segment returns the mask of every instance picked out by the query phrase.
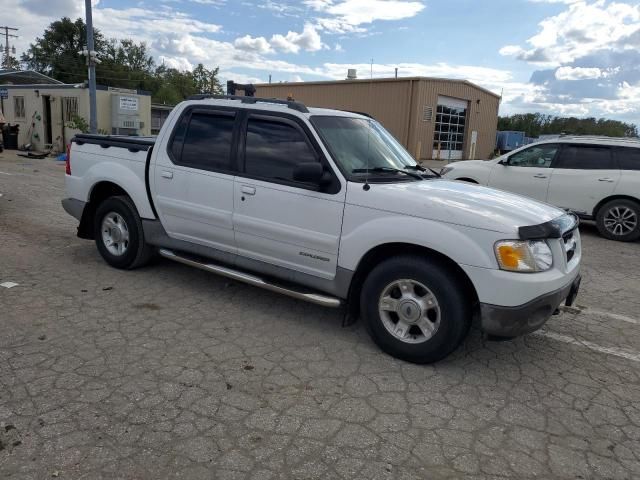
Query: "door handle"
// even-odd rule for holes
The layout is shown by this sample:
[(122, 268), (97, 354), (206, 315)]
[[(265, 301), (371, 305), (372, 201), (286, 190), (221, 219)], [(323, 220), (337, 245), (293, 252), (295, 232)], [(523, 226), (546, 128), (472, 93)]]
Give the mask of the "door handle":
[(169, 171), (163, 171), (162, 170), (161, 175), (163, 178), (172, 179), (173, 177), (173, 172)]
[(547, 176), (543, 174), (537, 174), (532, 177), (537, 178), (543, 179), (547, 178)]
[(613, 179), (605, 177), (606, 178), (601, 178), (597, 180), (601, 182), (606, 182), (613, 183), (614, 181)]
[(243, 186), (241, 187), (241, 191), (243, 194), (250, 195), (255, 195), (256, 191), (255, 187), (247, 186)]

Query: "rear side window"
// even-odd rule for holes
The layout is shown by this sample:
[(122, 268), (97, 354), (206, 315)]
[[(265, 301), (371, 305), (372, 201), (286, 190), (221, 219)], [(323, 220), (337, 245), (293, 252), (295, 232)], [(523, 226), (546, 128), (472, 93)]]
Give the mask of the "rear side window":
[(618, 163), (619, 168), (622, 170), (633, 170), (640, 171), (640, 148), (619, 148), (616, 152)]
[(185, 166), (208, 170), (217, 170), (230, 171), (234, 169), (231, 154), (235, 116), (231, 115), (195, 111), (184, 117), (178, 126), (171, 145), (171, 151), (174, 162)]
[(319, 162), (318, 158), (307, 141), (304, 133), (297, 127), (288, 123), (254, 118), (250, 118), (247, 127), (245, 158), (245, 171), (248, 175), (280, 181), (293, 181), (293, 171), (298, 163)]
[(562, 169), (599, 170), (597, 169), (616, 169), (612, 154), (611, 148), (602, 146), (597, 146), (575, 145), (565, 144), (562, 149), (554, 167)]

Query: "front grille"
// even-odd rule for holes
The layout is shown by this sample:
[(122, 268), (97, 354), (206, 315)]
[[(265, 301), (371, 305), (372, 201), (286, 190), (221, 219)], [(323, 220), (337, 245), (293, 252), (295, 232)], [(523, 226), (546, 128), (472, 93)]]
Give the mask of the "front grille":
[(576, 240), (574, 236), (574, 230), (566, 233), (562, 236), (563, 242), (567, 263), (569, 263), (574, 256), (576, 252), (577, 244)]

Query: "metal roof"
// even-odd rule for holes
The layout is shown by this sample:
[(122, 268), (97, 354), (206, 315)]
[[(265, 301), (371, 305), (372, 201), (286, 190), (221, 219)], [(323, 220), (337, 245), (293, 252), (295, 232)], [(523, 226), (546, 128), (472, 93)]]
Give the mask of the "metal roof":
[(63, 83), (39, 72), (31, 70), (24, 70), (2, 69), (0, 72), (0, 84), (25, 85), (52, 85), (61, 84)]
[(404, 77), (378, 78), (368, 79), (364, 78), (356, 79), (318, 81), (288, 82), (254, 84), (257, 88), (281, 85), (329, 85), (333, 84), (337, 85), (341, 84), (358, 83), (369, 83), (416, 81), (426, 81), (439, 82), (460, 83), (465, 84), (498, 98), (502, 96), (476, 84), (464, 79), (458, 79), (435, 77), (427, 77), (415, 76), (413, 77)]

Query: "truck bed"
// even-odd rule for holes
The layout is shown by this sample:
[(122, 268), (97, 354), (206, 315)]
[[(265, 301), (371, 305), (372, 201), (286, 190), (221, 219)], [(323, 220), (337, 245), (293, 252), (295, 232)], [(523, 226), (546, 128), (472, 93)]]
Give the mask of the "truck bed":
[(89, 134), (76, 134), (71, 141), (70, 162), (71, 175), (65, 176), (67, 191), (71, 197), (84, 202), (89, 202), (93, 188), (97, 185), (104, 183), (109, 183), (122, 189), (133, 199), (139, 211), (141, 218), (154, 219), (155, 215), (148, 197), (147, 178), (149, 155), (156, 141), (155, 137), (145, 137)]

